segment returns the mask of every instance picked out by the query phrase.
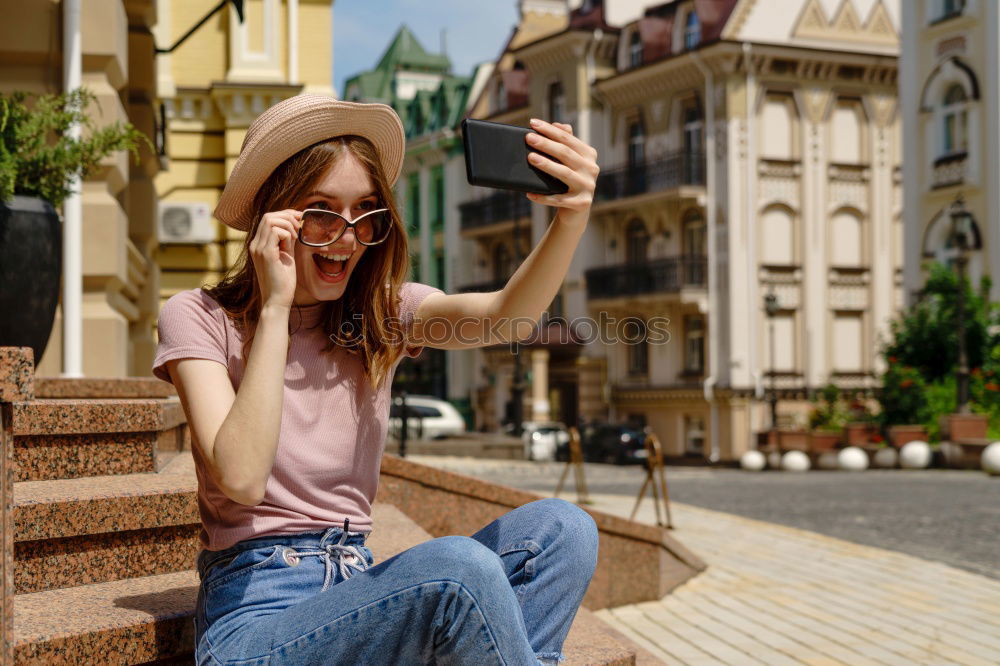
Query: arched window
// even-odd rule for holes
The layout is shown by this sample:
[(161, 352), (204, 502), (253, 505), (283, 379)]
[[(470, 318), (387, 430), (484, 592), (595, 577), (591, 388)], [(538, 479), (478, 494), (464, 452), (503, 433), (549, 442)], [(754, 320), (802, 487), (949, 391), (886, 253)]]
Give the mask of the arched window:
[(548, 120), (551, 122), (565, 122), (565, 96), (563, 86), (561, 81), (555, 81), (549, 85), (548, 98)]
[(855, 212), (845, 210), (836, 213), (832, 218), (830, 233), (830, 264), (839, 267), (851, 267), (863, 265), (863, 227), (861, 219)]
[(684, 41), (685, 50), (690, 50), (697, 47), (701, 40), (701, 28), (700, 21), (696, 12), (692, 9), (687, 15), (685, 24)]
[(643, 63), (643, 46), (641, 36), (638, 29), (636, 29), (631, 36), (629, 47), (629, 66), (633, 68), (641, 66)]
[(626, 261), (631, 265), (645, 263), (647, 260), (647, 253), (650, 237), (643, 222), (638, 219), (633, 219), (628, 225), (626, 233)]
[(759, 237), (761, 263), (765, 265), (777, 265), (781, 266), (794, 265), (795, 260), (794, 243), (794, 225), (792, 216), (786, 209), (779, 207), (771, 207), (762, 214)]
[(942, 108), (943, 131), (942, 138), (942, 146), (944, 155), (966, 152), (968, 148), (968, 116), (967, 105), (968, 99), (964, 89), (961, 85), (955, 83), (948, 88), (943, 99)]

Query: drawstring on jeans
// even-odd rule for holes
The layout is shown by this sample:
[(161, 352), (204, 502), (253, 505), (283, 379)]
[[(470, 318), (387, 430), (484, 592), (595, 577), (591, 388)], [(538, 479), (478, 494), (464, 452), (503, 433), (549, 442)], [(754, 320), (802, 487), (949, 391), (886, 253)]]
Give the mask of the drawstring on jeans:
[[(295, 558), (316, 555), (323, 557), (325, 565), (325, 579), (321, 591), (326, 591), (330, 586), (333, 576), (333, 564), (330, 558), (336, 558), (339, 571), (344, 580), (348, 579), (356, 572), (365, 571), (368, 567), (368, 563), (360, 549), (354, 545), (347, 545), (346, 541), (348, 537), (349, 519), (345, 518), (342, 536), (339, 543), (327, 544), (324, 548), (310, 551), (289, 551), (288, 555)], [(354, 562), (350, 563), (344, 561), (344, 556), (350, 556), (354, 558)]]

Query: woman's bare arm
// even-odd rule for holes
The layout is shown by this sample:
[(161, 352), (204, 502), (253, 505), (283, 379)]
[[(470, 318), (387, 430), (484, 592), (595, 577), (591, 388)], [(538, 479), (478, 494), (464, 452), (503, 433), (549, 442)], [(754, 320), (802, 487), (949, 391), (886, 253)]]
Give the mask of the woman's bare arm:
[(207, 464), (209, 473), (225, 494), (234, 501), (246, 505), (257, 505), (262, 500), (275, 457), (281, 420), (284, 377), (288, 345), (288, 310), (267, 306), (263, 310), (249, 354), (245, 373), (238, 391), (234, 391), (225, 367), (214, 361), (195, 359), (181, 359), (169, 362), (167, 367), (183, 405), (196, 442)]

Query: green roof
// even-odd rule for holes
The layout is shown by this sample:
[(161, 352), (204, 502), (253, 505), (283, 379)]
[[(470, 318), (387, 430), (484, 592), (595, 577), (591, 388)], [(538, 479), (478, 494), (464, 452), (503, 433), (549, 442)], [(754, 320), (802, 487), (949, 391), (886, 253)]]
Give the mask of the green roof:
[[(344, 98), (353, 99), (357, 97), (359, 101), (380, 102), (395, 105), (394, 93), (392, 84), (395, 71), (415, 71), (435, 74), (448, 75), (451, 65), (449, 58), (443, 54), (428, 53), (404, 23), (399, 29), (374, 69), (356, 74), (345, 81)], [(359, 89), (349, 96), (348, 93), (353, 87)]]

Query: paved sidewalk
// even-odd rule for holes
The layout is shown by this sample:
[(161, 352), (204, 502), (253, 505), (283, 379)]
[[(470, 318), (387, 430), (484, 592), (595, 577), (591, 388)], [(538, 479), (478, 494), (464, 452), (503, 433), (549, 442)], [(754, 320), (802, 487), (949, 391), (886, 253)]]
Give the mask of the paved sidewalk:
[[(675, 503), (671, 507), (676, 537), (709, 564), (708, 570), (661, 600), (601, 611), (597, 615), (670, 664), (949, 664), (990, 665), (1000, 663), (1000, 582), (941, 564), (886, 550), (863, 546), (801, 530)], [(635, 498), (611, 495), (594, 495), (594, 508), (628, 517)], [(651, 499), (645, 500), (636, 519), (655, 523)]]
[[(849, 664), (944, 664), (991, 665), (1000, 663), (1000, 581), (894, 551), (857, 544), (811, 532), (678, 503), (671, 505), (676, 538), (709, 564), (708, 570), (660, 600), (598, 611), (597, 615), (668, 664)], [(592, 493), (593, 508), (628, 518), (634, 503), (634, 496)], [(475, 465), (453, 459), (440, 461), (440, 466), (475, 474)], [(636, 519), (655, 523), (651, 499), (645, 498)], [(570, 500), (576, 498), (572, 491), (561, 496)]]

